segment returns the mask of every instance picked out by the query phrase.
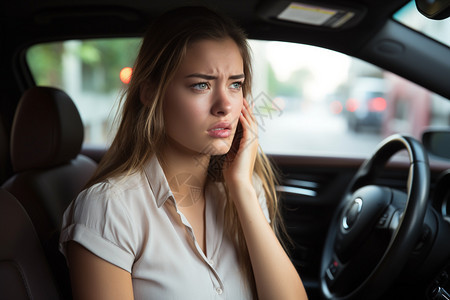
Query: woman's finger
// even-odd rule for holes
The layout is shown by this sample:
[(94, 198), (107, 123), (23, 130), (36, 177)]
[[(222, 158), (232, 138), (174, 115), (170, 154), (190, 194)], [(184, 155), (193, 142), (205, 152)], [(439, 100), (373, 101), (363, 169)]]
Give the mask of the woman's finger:
[(250, 112), (246, 109), (248, 108), (243, 107), (241, 118), (241, 122), (243, 126), (244, 130), (244, 135), (248, 138), (252, 137), (250, 136), (252, 135), (256, 136), (257, 134), (257, 126), (253, 119), (252, 118)]
[(253, 113), (253, 107), (251, 106), (250, 105), (246, 99), (244, 97), (244, 106), (243, 106), (249, 114), (251, 120), (256, 123), (256, 119)]

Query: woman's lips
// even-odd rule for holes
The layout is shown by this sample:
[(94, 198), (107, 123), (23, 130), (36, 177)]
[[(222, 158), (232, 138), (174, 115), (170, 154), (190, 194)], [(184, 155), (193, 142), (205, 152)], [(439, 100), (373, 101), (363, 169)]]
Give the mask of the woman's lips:
[(226, 138), (230, 136), (231, 134), (231, 125), (228, 123), (222, 123), (224, 122), (216, 124), (209, 129), (207, 131), (208, 135), (214, 138)]

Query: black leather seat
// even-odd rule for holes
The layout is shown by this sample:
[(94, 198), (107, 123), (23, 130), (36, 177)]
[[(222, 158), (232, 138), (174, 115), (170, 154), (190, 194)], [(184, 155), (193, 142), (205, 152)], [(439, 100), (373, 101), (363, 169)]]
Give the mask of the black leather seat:
[(69, 96), (64, 92), (58, 89), (47, 87), (33, 87), (25, 92), (20, 100), (14, 119), (11, 136), (11, 159), (14, 175), (4, 183), (3, 187), (16, 197), (26, 210), (32, 221), (58, 283), (69, 297), (70, 284), (67, 269), (63, 256), (58, 252), (58, 242), (63, 213), (70, 202), (83, 188), (96, 169), (97, 165), (92, 159), (80, 154), (83, 138), (83, 125), (78, 110)]
[(47, 300), (56, 299), (60, 299), (42, 248), (32, 224), (24, 209), (14, 197), (4, 189), (0, 189), (0, 295), (0, 299), (13, 299), (17, 300), (26, 299)]
[(9, 130), (5, 129), (7, 128), (2, 117), (0, 115), (0, 184), (3, 183), (6, 179), (10, 177), (12, 173), (12, 169), (10, 161), (10, 157), (9, 150), (10, 152), (9, 141)]

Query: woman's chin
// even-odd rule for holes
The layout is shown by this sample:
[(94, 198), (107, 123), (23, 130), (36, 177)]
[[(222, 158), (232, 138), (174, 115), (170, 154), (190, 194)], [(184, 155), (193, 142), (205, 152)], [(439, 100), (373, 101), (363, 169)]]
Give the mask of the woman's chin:
[(216, 144), (218, 145), (212, 144), (211, 146), (204, 149), (203, 153), (209, 155), (214, 156), (223, 155), (228, 153), (230, 149), (230, 146), (226, 145), (223, 143), (219, 144)]
[(214, 156), (227, 154), (229, 151), (231, 147), (232, 140), (230, 139), (216, 139), (212, 141), (210, 141), (205, 145), (204, 146), (200, 152), (201, 153), (208, 155)]
[(225, 148), (227, 149), (223, 148), (225, 149), (216, 149), (213, 151), (208, 151), (207, 153), (203, 153), (208, 155), (215, 156), (224, 155), (228, 153), (230, 148)]

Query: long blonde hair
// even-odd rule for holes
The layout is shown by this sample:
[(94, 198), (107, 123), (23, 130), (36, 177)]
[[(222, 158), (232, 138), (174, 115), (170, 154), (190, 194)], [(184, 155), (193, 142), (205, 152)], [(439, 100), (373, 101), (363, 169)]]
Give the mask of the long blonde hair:
[[(243, 58), (245, 80), (242, 88), (244, 97), (250, 96), (252, 75), (251, 68), (251, 56), (245, 33), (233, 22), (229, 19), (203, 7), (184, 7), (167, 12), (158, 18), (146, 32), (138, 55), (134, 65), (131, 80), (122, 98), (122, 108), (119, 117), (119, 126), (113, 142), (101, 161), (96, 172), (88, 183), (87, 187), (112, 177), (136, 172), (141, 170), (146, 162), (154, 155), (159, 157), (165, 138), (163, 111), (163, 99), (169, 84), (182, 61), (190, 43), (201, 40), (220, 40), (231, 37), (237, 45)], [(271, 224), (276, 233), (283, 228), (280, 215), (275, 187), (276, 181), (275, 173), (267, 157), (260, 149), (256, 159), (254, 171), (262, 181), (266, 197)], [(231, 201), (227, 201), (225, 216), (225, 229), (235, 243), (240, 259), (240, 268), (247, 278), (254, 295), (256, 296), (253, 274), (246, 245), (235, 207)], [(216, 164), (215, 172), (208, 172), (210, 179), (220, 181), (220, 174), (224, 156), (211, 158), (210, 165)], [(145, 106), (141, 100), (144, 89), (147, 102)], [(228, 192), (224, 183), (227, 196)]]

